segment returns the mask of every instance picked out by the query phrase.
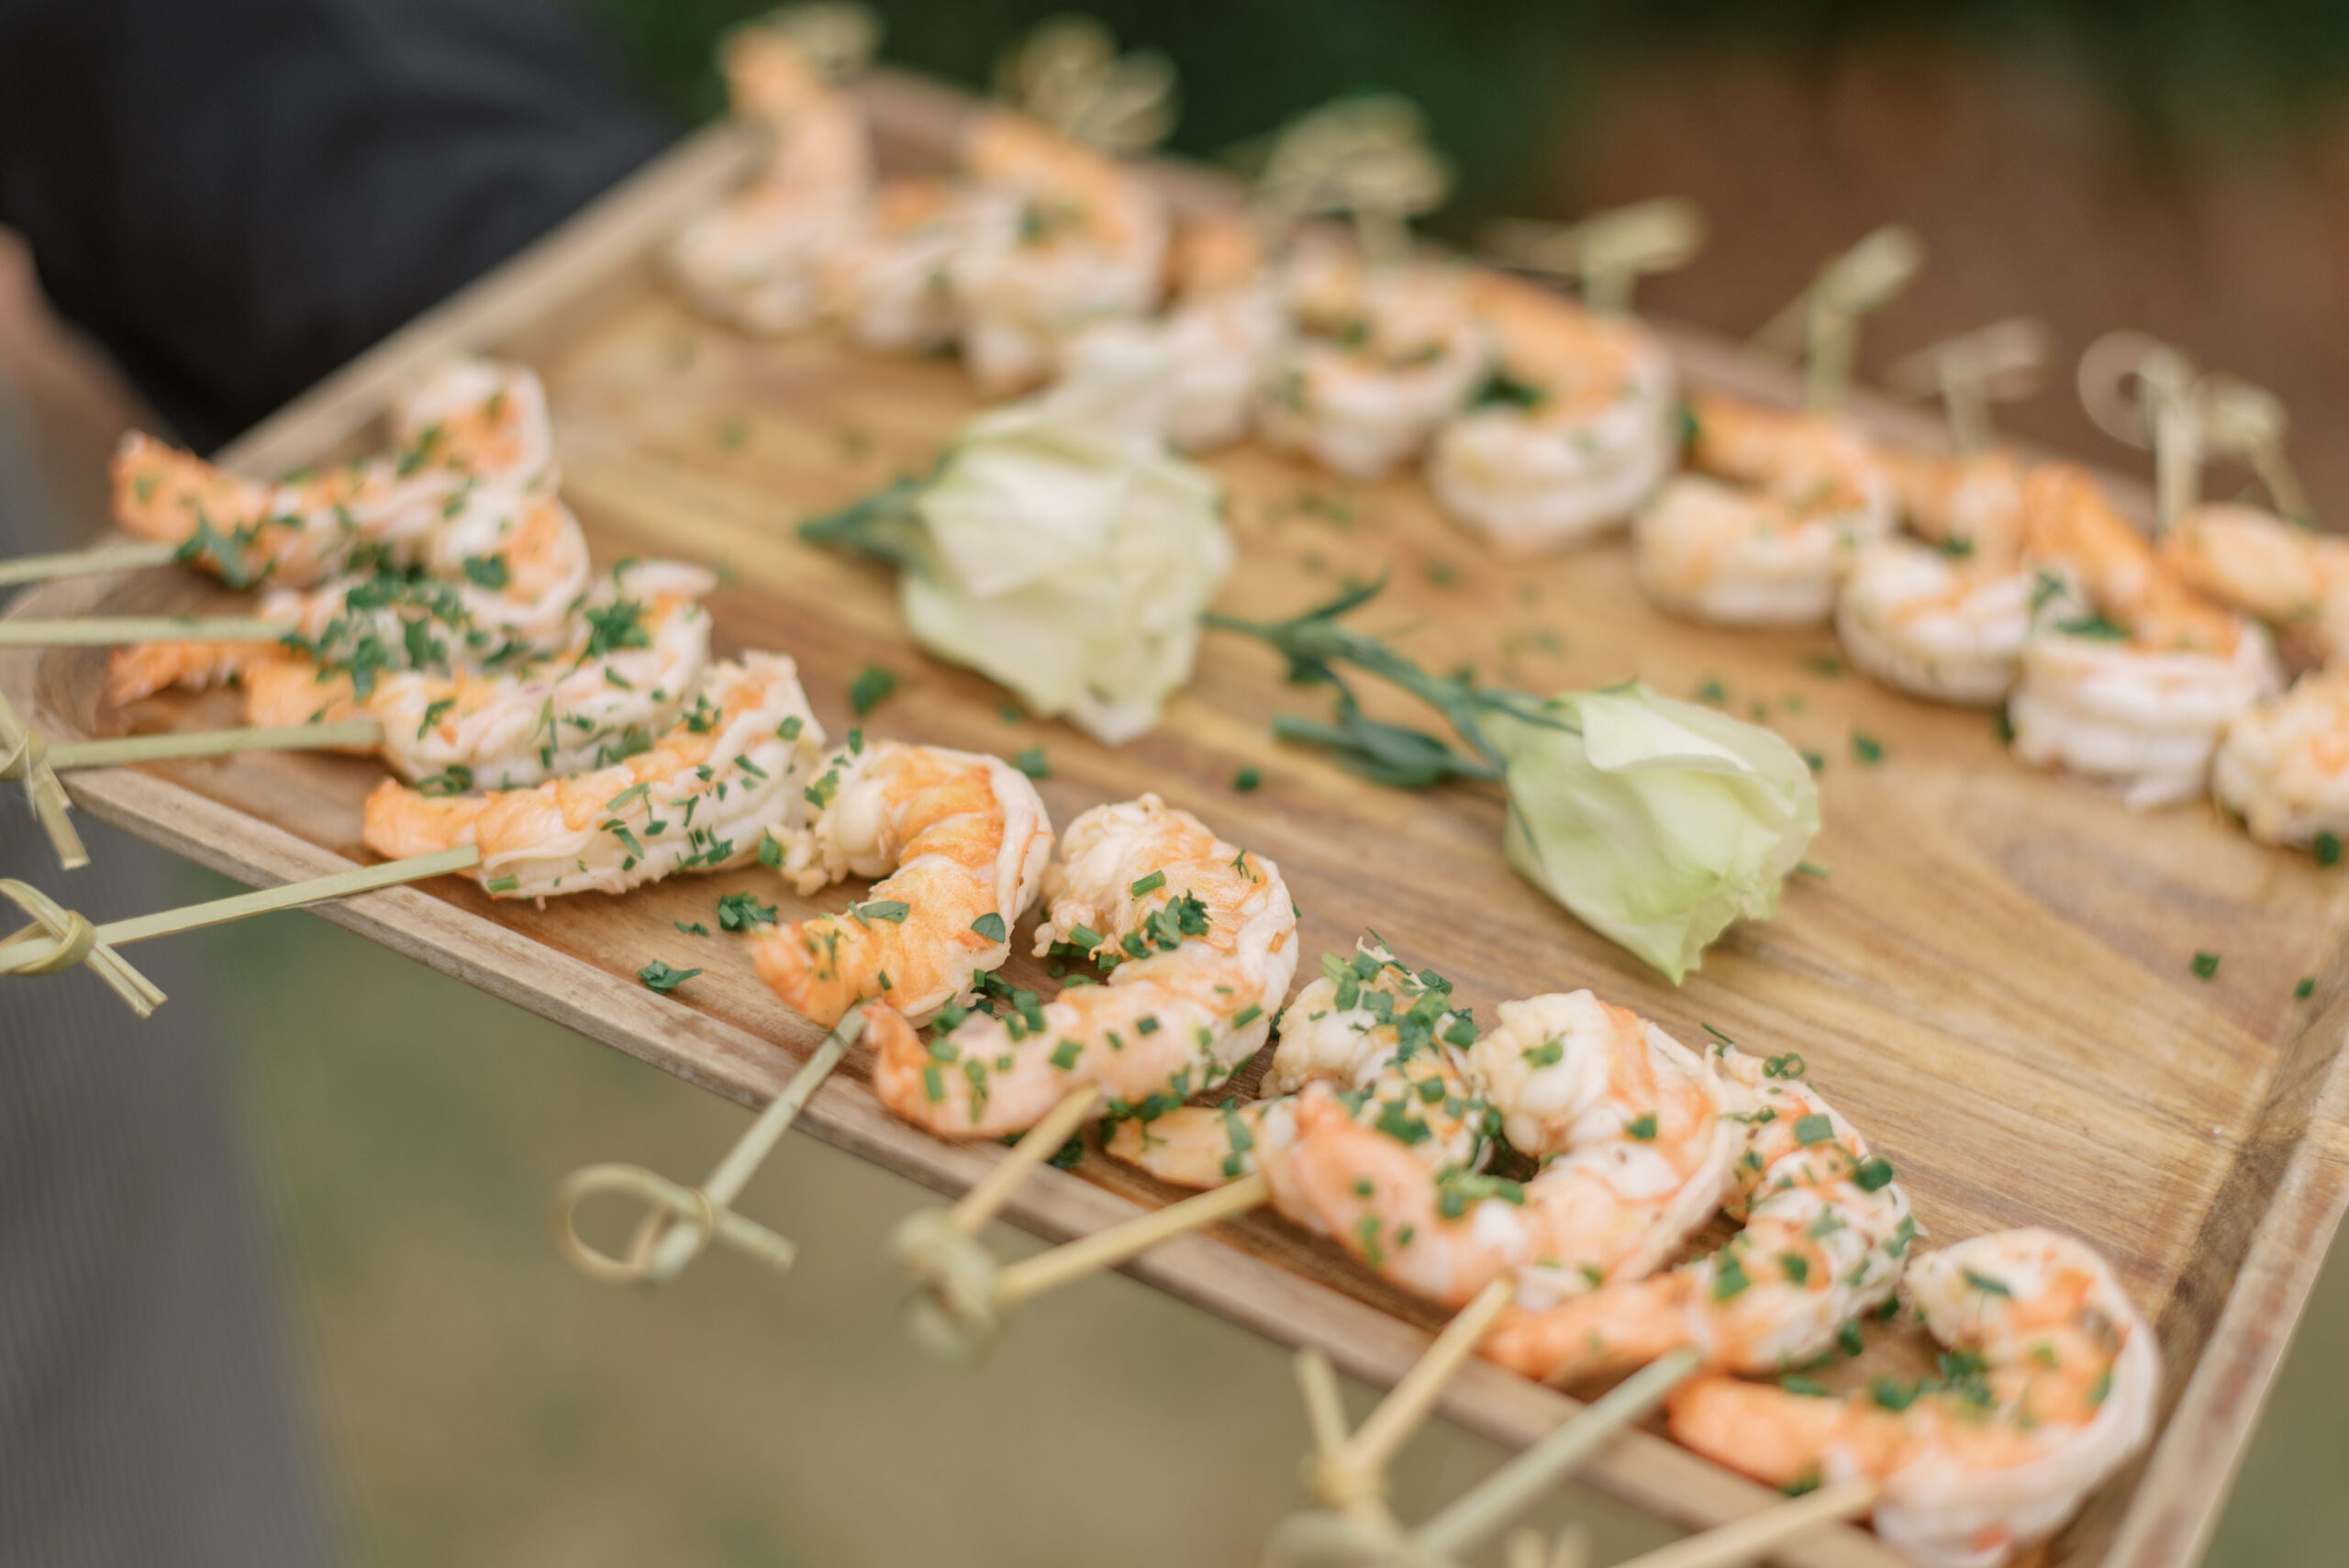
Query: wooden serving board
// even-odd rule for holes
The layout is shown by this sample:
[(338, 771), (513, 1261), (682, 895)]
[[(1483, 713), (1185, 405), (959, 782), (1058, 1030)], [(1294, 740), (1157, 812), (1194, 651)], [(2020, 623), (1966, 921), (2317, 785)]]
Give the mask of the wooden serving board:
[[(1801, 1052), (1818, 1086), (1893, 1159), (1933, 1240), (2026, 1223), (2064, 1227), (2101, 1243), (2161, 1332), (2168, 1373), (2158, 1445), (2052, 1546), (2048, 1562), (2183, 1568), (2199, 1554), (2349, 1192), (2349, 1090), (2341, 964), (2349, 876), (2251, 843), (2205, 806), (2138, 815), (2012, 763), (1985, 714), (1932, 707), (1822, 667), (1829, 634), (1734, 633), (1668, 620), (1640, 598), (1620, 543), (1537, 562), (1503, 562), (1442, 519), (1415, 479), (1344, 484), (1248, 446), (1219, 456), (1241, 562), (1221, 602), (1238, 614), (1283, 616), (1325, 595), (1344, 574), (1394, 574), (1370, 625), (1414, 628), (1407, 646), (1434, 668), (1464, 661), (1534, 690), (1598, 685), (1637, 674), (1669, 695), (1711, 694), (1823, 758), (1825, 880), (1796, 878), (1775, 921), (1735, 929), (1677, 990), (1549, 904), (1504, 864), (1498, 798), (1471, 788), (1416, 795), (1375, 788), (1267, 735), (1273, 715), (1323, 700), (1286, 687), (1269, 650), (1210, 634), (1194, 682), (1150, 737), (1112, 751), (1060, 725), (1003, 718), (1001, 691), (912, 649), (884, 572), (798, 543), (792, 525), (927, 462), (977, 405), (955, 363), (874, 357), (828, 336), (755, 343), (692, 317), (664, 286), (648, 251), (743, 168), (744, 145), (724, 129), (691, 140), (518, 261), (356, 362), (238, 444), (232, 465), (265, 474), (331, 455), (357, 439), (406, 377), (452, 350), (520, 357), (547, 379), (568, 493), (600, 558), (658, 552), (727, 563), (734, 575), (714, 601), (720, 647), (788, 651), (833, 735), (848, 728), (847, 684), (870, 661), (902, 677), (872, 731), (1006, 754), (1041, 745), (1053, 817), (1152, 790), (1281, 865), (1302, 908), (1306, 962), (1374, 926), (1412, 964), (1441, 969), (1472, 1005), (1587, 984), (1693, 1040), (1709, 1023), (1755, 1051)], [(323, 913), (395, 949), (744, 1104), (763, 1103), (818, 1036), (762, 988), (733, 937), (680, 935), (723, 891), (751, 887), (795, 916), (843, 903), (844, 889), (804, 902), (758, 870), (533, 906), (492, 901), (459, 879), (370, 895)], [(367, 760), (258, 756), (71, 776), (80, 807), (252, 884), (322, 873), (361, 858), (359, 801), (381, 772)], [(1412, 1360), (1438, 1318), (1277, 1218), (1259, 1216), (1157, 1250), (1130, 1272), (1191, 1302), (1386, 1383)], [(236, 721), (226, 695), (104, 708), (100, 652), (0, 659), (0, 679), (52, 738)], [(1001, 1151), (938, 1141), (881, 1112), (854, 1058), (814, 1099), (802, 1127), (945, 1193), (964, 1188)], [(1644, 1431), (1596, 1460), (1589, 1478), (1675, 1522), (1710, 1526), (1776, 1498)], [(1009, 1217), (1052, 1239), (1096, 1229), (1175, 1195), (1094, 1152), (1072, 1173), (1046, 1170), (1019, 1192)], [(1521, 1446), (1575, 1407), (1567, 1397), (1477, 1363), (1448, 1393), (1447, 1416)], [(183, 609), (227, 601), (187, 573), (58, 584), (19, 600), (13, 614)], [(887, 160), (938, 161), (960, 100), (885, 76), (868, 89)], [(1670, 334), (1691, 382), (1783, 397), (1787, 377), (1692, 334)], [(1897, 1562), (1865, 1529), (1829, 1527), (1780, 1551), (1783, 1562), (1841, 1568)], [(653, 957), (706, 973), (664, 1000), (632, 978)], [(1921, 1363), (1920, 1344), (1888, 1343), (1836, 1376)], [(1892, 435), (1920, 436), (1916, 416), (1870, 409)], [(1212, 199), (1208, 182), (1174, 172), (1182, 200)], [(1019, 984), (1052, 984), (1023, 957), (1007, 972)], [(1242, 765), (1261, 770), (1260, 791), (1231, 787)], [(2191, 964), (2203, 950), (2223, 955), (2208, 981)]]

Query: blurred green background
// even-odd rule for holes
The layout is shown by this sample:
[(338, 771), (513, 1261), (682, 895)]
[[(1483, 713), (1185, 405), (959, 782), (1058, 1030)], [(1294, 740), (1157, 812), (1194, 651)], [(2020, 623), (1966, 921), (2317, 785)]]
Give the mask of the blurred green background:
[[(307, 917), (193, 936), (237, 1018), (244, 1107), (357, 1560), (396, 1568), (456, 1565), (1243, 1563), (1289, 1507), (1306, 1437), (1283, 1354), (1118, 1277), (1046, 1297), (982, 1368), (941, 1371), (907, 1351), (878, 1238), (928, 1195), (803, 1138), (787, 1140), (741, 1201), (804, 1244), (787, 1282), (721, 1252), (657, 1296), (591, 1285), (562, 1265), (546, 1239), (547, 1195), (577, 1164), (618, 1158), (683, 1174), (706, 1168), (747, 1114)], [(1926, 234), (1934, 264), (1870, 335), (1868, 364), (1946, 332), (2028, 308), (2050, 320), (2063, 360), (2110, 325), (2143, 325), (2288, 395), (2318, 503), (2349, 502), (2349, 448), (2322, 439), (2349, 414), (2349, 300), (2336, 261), (2349, 231), (2349, 8), (2272, 0), (2231, 4), (1535, 4), (1529, 0), (1197, 0), (1097, 7), (1127, 43), (1164, 50), (1184, 72), (1183, 150), (1207, 157), (1338, 91), (1384, 86), (1418, 97), (1462, 171), (1460, 203), (1435, 226), (1459, 237), (1496, 212), (1555, 214), (1667, 191), (1698, 198), (1716, 222), (1708, 255), (1650, 292), (1656, 309), (1736, 333), (1752, 329), (1829, 250), (1896, 216)], [(2329, 1266), (2208, 1561), (2212, 1568), (2318, 1568), (2349, 1560), (2349, 1268)], [(709, 49), (718, 30), (763, 7), (732, 0), (569, 0), (642, 97), (685, 125), (718, 107)], [(0, 367), (28, 379), (61, 495), (95, 515), (104, 446), (130, 412), (53, 341), (16, 336), (0, 310)], [(1007, 40), (1055, 6), (996, 0), (885, 6), (891, 61), (979, 83)], [(1408, 1517), (1467, 1486), (1498, 1459), (1493, 1446), (1439, 1425), (1413, 1441), (1396, 1498)], [(1590, 1520), (1604, 1563), (1662, 1539), (1658, 1526), (1569, 1488), (1541, 1517)], [(2009, 427), (2116, 462), (2060, 387), (2006, 416)], [(189, 872), (191, 897), (220, 885)]]

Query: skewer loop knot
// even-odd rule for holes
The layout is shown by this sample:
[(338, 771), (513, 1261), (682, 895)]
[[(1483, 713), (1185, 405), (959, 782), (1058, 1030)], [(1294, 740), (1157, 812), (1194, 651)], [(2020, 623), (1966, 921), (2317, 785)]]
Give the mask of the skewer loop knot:
[(907, 1216), (891, 1235), (890, 1249), (906, 1269), (914, 1287), (907, 1307), (911, 1330), (924, 1347), (946, 1361), (968, 1362), (990, 1346), (999, 1331), (998, 1290), (1000, 1265), (981, 1241), (965, 1231), (952, 1210), (931, 1209)]
[[(589, 1276), (607, 1283), (662, 1283), (673, 1277), (718, 1240), (784, 1271), (796, 1260), (793, 1242), (722, 1206), (700, 1187), (688, 1187), (633, 1163), (603, 1163), (575, 1170), (557, 1190), (552, 1218), (553, 1240), (567, 1262)], [(625, 1258), (589, 1245), (577, 1230), (575, 1213), (587, 1197), (597, 1193), (614, 1193), (642, 1198), (651, 1209)], [(674, 1225), (690, 1232), (690, 1246), (681, 1251), (662, 1245)]]
[(13, 740), (5, 734), (0, 734), (0, 783), (31, 779), (46, 763), (48, 745), (44, 738), (28, 727), (18, 728)]
[(0, 879), (0, 894), (30, 917), (30, 923), (0, 940), (0, 949), (32, 938), (46, 937), (55, 944), (51, 951), (36, 958), (0, 959), (0, 973), (28, 974), (55, 973), (85, 963), (117, 992), (139, 1018), (147, 1018), (165, 998), (165, 994), (127, 962), (111, 947), (99, 940), (96, 928), (81, 913), (67, 910), (36, 888), (14, 879)]

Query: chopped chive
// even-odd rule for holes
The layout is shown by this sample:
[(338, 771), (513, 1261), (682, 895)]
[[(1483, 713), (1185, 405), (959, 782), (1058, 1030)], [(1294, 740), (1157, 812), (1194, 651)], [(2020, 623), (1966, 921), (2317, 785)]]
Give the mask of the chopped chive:
[(1130, 895), (1138, 899), (1164, 886), (1166, 879), (1162, 870), (1153, 872), (1146, 876), (1132, 883), (1130, 887)]
[(1657, 1117), (1651, 1111), (1624, 1123), (1624, 1131), (1631, 1139), (1641, 1141), (1653, 1141), (1658, 1134)]
[(1235, 1029), (1243, 1028), (1256, 1020), (1264, 1013), (1261, 1005), (1252, 1003), (1234, 1017), (1230, 1026)]
[(517, 891), (520, 885), (518, 876), (510, 874), (489, 879), (484, 884), (485, 890), (493, 894), (499, 894)]
[(2002, 1281), (1968, 1268), (1962, 1270), (1963, 1277), (1970, 1286), (1984, 1293), (2011, 1299), (2013, 1295), (2011, 1288)]
[(851, 904), (849, 913), (861, 920), (868, 921), (875, 919), (902, 924), (909, 913), (909, 905), (903, 901), (891, 900)]
[(2208, 981), (2214, 977), (2221, 961), (2221, 955), (2214, 951), (2199, 951), (2193, 955), (2190, 967), (2199, 978)]
[(638, 971), (637, 977), (646, 987), (666, 996), (681, 984), (704, 972), (698, 968), (677, 970), (661, 961), (655, 960)]
[(2295, 999), (2306, 999), (2311, 995), (2315, 987), (2316, 980), (2312, 975), (2299, 980), (2293, 993)]
[(1799, 1146), (1806, 1147), (1831, 1140), (1834, 1135), (1831, 1117), (1821, 1113), (1810, 1113), (1797, 1118), (1793, 1125), (1794, 1135)]
[(898, 678), (893, 672), (879, 664), (867, 662), (852, 681), (849, 695), (852, 708), (859, 718), (867, 716), (897, 687)]
[(1872, 766), (1881, 762), (1885, 754), (1883, 744), (1871, 735), (1856, 729), (1852, 732), (1851, 746), (1854, 758), (1863, 764)]
[(676, 921), (672, 923), (680, 933), (706, 937), (709, 934), (707, 928), (700, 922), (691, 922)]
[(1153, 1016), (1144, 1016), (1136, 1022), (1136, 1029), (1138, 1033), (1144, 1036), (1154, 1034), (1160, 1028), (1160, 1021)]
[(1013, 767), (1032, 780), (1041, 780), (1052, 776), (1050, 768), (1041, 746), (1027, 748), (1010, 759)]
[(2330, 830), (2320, 830), (2312, 839), (2311, 849), (2316, 862), (2322, 866), (2333, 866), (2341, 861), (2343, 848), (2341, 840)]
[(1261, 786), (1262, 777), (1259, 770), (1253, 767), (1241, 767), (1235, 773), (1231, 785), (1238, 792), (1253, 792)]

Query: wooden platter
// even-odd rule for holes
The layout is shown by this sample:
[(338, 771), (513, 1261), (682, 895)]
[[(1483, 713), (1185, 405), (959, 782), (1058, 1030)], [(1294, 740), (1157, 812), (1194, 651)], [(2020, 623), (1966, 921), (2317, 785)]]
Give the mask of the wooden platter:
[[(740, 172), (747, 150), (722, 128), (687, 142), (529, 252), (344, 370), (236, 445), (231, 465), (265, 474), (335, 454), (420, 366), (459, 349), (522, 358), (547, 379), (568, 493), (600, 558), (661, 552), (725, 563), (732, 577), (714, 600), (720, 645), (790, 651), (828, 728), (848, 728), (847, 684), (867, 662), (894, 670), (901, 689), (865, 722), (872, 731), (1008, 754), (1041, 745), (1054, 818), (1152, 789), (1280, 863), (1302, 908), (1307, 960), (1375, 926), (1404, 958), (1447, 973), (1472, 1005), (1586, 984), (1693, 1040), (1708, 1023), (1755, 1050), (1801, 1052), (1817, 1084), (1894, 1160), (1932, 1240), (2036, 1222), (2100, 1242), (2161, 1331), (2168, 1373), (2158, 1443), (2044, 1552), (2049, 1563), (2183, 1568), (2197, 1559), (2349, 1194), (2349, 1023), (2340, 957), (2349, 927), (2349, 874), (2252, 844), (2206, 806), (2138, 815), (2011, 763), (1987, 715), (1928, 707), (1834, 670), (1828, 633), (1738, 634), (1672, 622), (1640, 599), (1621, 544), (1536, 562), (1504, 562), (1440, 518), (1416, 479), (1346, 484), (1247, 446), (1218, 456), (1241, 560), (1222, 604), (1238, 614), (1288, 614), (1353, 576), (1393, 573), (1371, 625), (1416, 628), (1406, 645), (1433, 668), (1462, 661), (1535, 690), (1595, 685), (1638, 674), (1666, 694), (1714, 697), (1820, 756), (1827, 826), (1776, 920), (1734, 931), (1677, 991), (1547, 903), (1501, 861), (1498, 798), (1467, 789), (1419, 796), (1375, 788), (1267, 735), (1273, 715), (1320, 701), (1284, 686), (1275, 655), (1230, 635), (1208, 636), (1196, 679), (1152, 736), (1110, 751), (1063, 726), (1002, 717), (1003, 693), (910, 647), (884, 573), (797, 542), (793, 524), (923, 463), (977, 405), (955, 363), (874, 357), (829, 336), (754, 343), (694, 317), (662, 284), (650, 249)], [(457, 880), (373, 894), (322, 913), (391, 947), (746, 1105), (768, 1098), (819, 1035), (763, 989), (731, 937), (680, 935), (722, 892), (751, 886), (795, 916), (810, 908), (758, 870), (550, 905), (495, 903)], [(267, 755), (71, 776), (80, 807), (248, 883), (323, 874), (353, 862), (372, 761)], [(1129, 1272), (1186, 1300), (1382, 1384), (1399, 1375), (1438, 1318), (1276, 1218), (1256, 1216), (1144, 1255)], [(223, 695), (106, 709), (98, 651), (0, 655), (0, 684), (52, 739), (237, 721)], [(945, 1193), (963, 1189), (1001, 1151), (939, 1142), (881, 1112), (853, 1056), (800, 1122), (819, 1136)], [(1586, 1472), (1598, 1485), (1690, 1528), (1722, 1522), (1776, 1499), (1653, 1435), (1632, 1432)], [(1055, 1240), (1097, 1229), (1174, 1195), (1097, 1154), (1027, 1184), (1008, 1216)], [(1478, 1363), (1450, 1390), (1443, 1412), (1502, 1442), (1527, 1444), (1576, 1407), (1564, 1396)], [(189, 573), (60, 583), (17, 600), (17, 615), (197, 608), (225, 599)], [(960, 100), (885, 74), (867, 88), (886, 162), (939, 161)], [(1696, 334), (1670, 333), (1690, 382), (1782, 397), (1786, 376)], [(1898, 1562), (1865, 1530), (1832, 1526), (1778, 1551), (1781, 1562), (1837, 1568)], [(707, 972), (665, 1000), (632, 978), (653, 957)], [(1917, 1346), (1887, 1345), (1838, 1373), (1852, 1379), (1922, 1357)], [(1868, 407), (1890, 435), (1931, 439), (1916, 415)], [(1179, 201), (1217, 200), (1212, 181), (1169, 171)], [(1019, 958), (1016, 984), (1052, 984)], [(33, 873), (71, 903), (72, 879)]]

